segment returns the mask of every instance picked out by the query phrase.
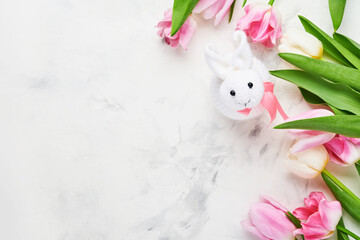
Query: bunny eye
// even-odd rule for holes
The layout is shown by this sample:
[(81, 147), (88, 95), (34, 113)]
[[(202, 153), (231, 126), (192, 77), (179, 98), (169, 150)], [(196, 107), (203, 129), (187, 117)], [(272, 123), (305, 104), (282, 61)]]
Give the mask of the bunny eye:
[(230, 93), (231, 96), (235, 96), (236, 94), (237, 93), (233, 90), (231, 90)]
[(250, 89), (253, 87), (253, 83), (251, 82), (250, 83), (249, 81), (248, 86)]

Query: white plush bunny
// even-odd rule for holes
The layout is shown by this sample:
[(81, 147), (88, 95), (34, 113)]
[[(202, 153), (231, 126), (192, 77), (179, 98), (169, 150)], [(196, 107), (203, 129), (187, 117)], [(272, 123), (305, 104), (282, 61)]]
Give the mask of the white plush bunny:
[(264, 96), (264, 82), (270, 83), (271, 79), (268, 71), (261, 61), (254, 57), (250, 49), (245, 33), (242, 31), (236, 31), (233, 37), (235, 42), (238, 46), (235, 52), (225, 55), (219, 55), (212, 44), (208, 44), (205, 49), (206, 60), (211, 69), (217, 77), (213, 79), (212, 86), (212, 95), (214, 99), (215, 105), (218, 110), (227, 117), (236, 120), (243, 120), (253, 118), (263, 113), (264, 107), (261, 103)]

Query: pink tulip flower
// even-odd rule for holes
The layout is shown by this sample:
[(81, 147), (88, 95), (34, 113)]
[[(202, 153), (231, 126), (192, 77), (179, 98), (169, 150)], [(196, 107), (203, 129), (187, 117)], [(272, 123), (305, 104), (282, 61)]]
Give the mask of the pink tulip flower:
[(242, 30), (251, 38), (253, 42), (258, 42), (269, 48), (273, 47), (278, 39), (282, 36), (281, 23), (281, 16), (277, 9), (267, 4), (263, 3), (255, 3), (253, 4), (248, 4), (244, 9), (246, 14), (238, 21), (236, 30)]
[(242, 226), (247, 230), (262, 240), (269, 240), (273, 239), (290, 240), (294, 239), (293, 230), (294, 232), (296, 228), (290, 220), (286, 217), (285, 212), (287, 212), (286, 208), (276, 201), (271, 198), (267, 196), (263, 196), (260, 198), (260, 202), (252, 204), (250, 208), (249, 215), (249, 219), (242, 221)]
[(325, 239), (329, 237), (333, 234), (340, 219), (342, 214), (341, 204), (337, 201), (327, 201), (323, 193), (319, 192), (313, 192), (309, 194), (309, 198), (305, 198), (304, 201), (306, 207), (301, 207), (294, 210), (293, 213), (298, 219), (302, 220), (302, 228), (294, 231), (294, 235), (303, 234), (306, 240), (318, 240)]
[(176, 48), (179, 44), (186, 50), (189, 42), (192, 36), (196, 29), (197, 25), (197, 24), (194, 19), (190, 15), (177, 33), (173, 36), (171, 36), (172, 11), (172, 9), (170, 9), (164, 12), (164, 19), (159, 22), (157, 26), (158, 30), (159, 29), (157, 33), (160, 37), (164, 38), (165, 42), (172, 47)]
[(201, 13), (205, 20), (206, 19), (210, 19), (214, 17), (215, 17), (214, 25), (217, 26), (223, 19), (229, 10), (234, 0), (199, 0), (199, 1), (193, 10), (193, 13)]
[[(297, 139), (296, 143), (293, 146), (290, 151), (290, 154), (295, 154), (321, 145), (325, 145), (324, 146), (329, 154), (330, 161), (344, 166), (351, 165), (360, 159), (360, 138), (349, 138), (338, 134), (311, 130), (292, 129), (288, 131), (292, 137)], [(299, 115), (294, 117), (287, 118), (287, 122), (292, 121), (303, 119), (330, 116), (334, 115), (333, 113), (327, 110), (323, 109), (315, 109)]]
[[(293, 129), (288, 131), (291, 136), (297, 139), (297, 142), (293, 146), (290, 153), (296, 153), (315, 147), (319, 146), (328, 142), (334, 138), (336, 134), (332, 133), (317, 131), (309, 130)], [(293, 117), (291, 117), (286, 120), (287, 122), (304, 119), (311, 118), (330, 116), (334, 115), (332, 112), (324, 109), (315, 109)]]
[(330, 159), (330, 161), (332, 161), (337, 164), (345, 166), (347, 165), (351, 165), (360, 160), (360, 139), (356, 138), (351, 138), (345, 137), (341, 135), (337, 135), (337, 136), (327, 143), (323, 144), (329, 153)]

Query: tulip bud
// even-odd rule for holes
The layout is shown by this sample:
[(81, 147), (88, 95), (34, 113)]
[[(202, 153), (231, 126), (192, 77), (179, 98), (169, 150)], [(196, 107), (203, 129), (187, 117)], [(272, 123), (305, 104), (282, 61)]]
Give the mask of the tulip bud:
[(335, 136), (332, 140), (325, 144), (324, 145), (330, 155), (330, 161), (340, 165), (347, 166), (351, 165), (360, 160), (360, 144), (358, 143), (359, 139), (354, 138), (350, 138), (340, 135)]
[(310, 34), (304, 31), (301, 31), (297, 29), (291, 29), (284, 34), (280, 41), (280, 44), (278, 48), (279, 52), (286, 52), (298, 54), (318, 59), (321, 59), (323, 54), (323, 47), (321, 42), (317, 38)]
[(249, 211), (249, 218), (242, 221), (242, 226), (251, 233), (256, 236), (260, 239), (267, 240), (275, 239), (288, 240), (294, 240), (293, 232), (297, 229), (294, 225), (286, 216), (287, 209), (279, 203), (273, 199), (267, 196), (262, 196), (259, 202), (252, 204)]
[(244, 10), (246, 14), (241, 18), (240, 18), (237, 24), (236, 30), (241, 30), (245, 32), (247, 36), (249, 36), (252, 41), (262, 43), (266, 47), (270, 48), (276, 45), (276, 41), (282, 36), (281, 23), (282, 23), (281, 16), (280, 12), (275, 8), (268, 4), (264, 3), (253, 3), (245, 6)]
[(324, 146), (320, 145), (300, 152), (293, 153), (290, 148), (290, 151), (288, 155), (288, 159), (285, 163), (290, 172), (301, 177), (309, 179), (310, 178), (314, 178), (320, 174), (326, 166), (329, 160), (329, 155)]
[(189, 42), (196, 29), (197, 25), (196, 21), (195, 21), (191, 15), (188, 17), (182, 26), (179, 30), (175, 35), (171, 36), (172, 18), (172, 9), (168, 9), (164, 14), (164, 19), (159, 22), (157, 26), (158, 30), (157, 35), (164, 39), (165, 43), (169, 45), (174, 48), (178, 47), (179, 44), (186, 50)]

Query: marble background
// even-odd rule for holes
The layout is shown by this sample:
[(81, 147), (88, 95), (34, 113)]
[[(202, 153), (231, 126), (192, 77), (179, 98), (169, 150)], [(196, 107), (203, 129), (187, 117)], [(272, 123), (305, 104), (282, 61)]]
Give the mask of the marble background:
[[(199, 27), (187, 50), (171, 48), (156, 36), (155, 24), (162, 18), (163, 11), (171, 6), (172, 0), (120, 0), (0, 0), (0, 112), (0, 238), (8, 240), (124, 240), (142, 239), (177, 240), (189, 239), (203, 240), (254, 239), (240, 227), (240, 221), (246, 217), (249, 205), (258, 199), (260, 193), (270, 194), (291, 209), (302, 204), (303, 197), (313, 190), (325, 191), (332, 198), (320, 178), (309, 181), (290, 175), (282, 165), (292, 141), (284, 131), (271, 129), (282, 120), (279, 116), (269, 128), (267, 115), (249, 122), (237, 122), (225, 118), (214, 109), (209, 92), (211, 74), (204, 61), (203, 46), (210, 41), (224, 51), (232, 51), (232, 35), (236, 22), (223, 22), (215, 29), (211, 21), (205, 22), (198, 16)], [(332, 28), (326, 0), (277, 0), (275, 4), (283, 16), (284, 28), (300, 26), (297, 15), (302, 14), (330, 33)], [(277, 79), (275, 92), (289, 115), (294, 115), (311, 108), (302, 99), (296, 86)], [(360, 41), (359, 20), (360, 1), (349, 0), (340, 32)], [(258, 46), (253, 46), (255, 52), (271, 70), (286, 67), (277, 56), (276, 50), (266, 50)], [(351, 168), (339, 169), (330, 164), (329, 168), (356, 192), (360, 194), (355, 170)], [(356, 232), (360, 232), (349, 218), (345, 218), (347, 226)], [(238, 5), (234, 20), (243, 14)]]

